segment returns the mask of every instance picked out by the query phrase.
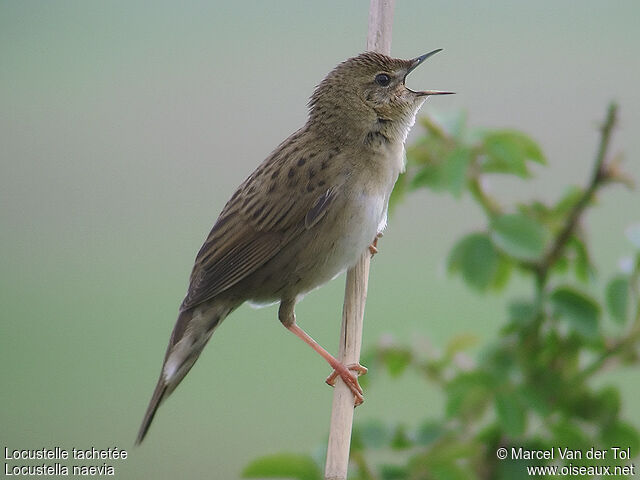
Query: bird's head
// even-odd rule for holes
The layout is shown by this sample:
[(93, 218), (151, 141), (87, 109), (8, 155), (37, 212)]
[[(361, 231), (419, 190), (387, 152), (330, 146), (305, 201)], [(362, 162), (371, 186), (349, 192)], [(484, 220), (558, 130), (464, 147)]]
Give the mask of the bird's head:
[(397, 59), (374, 52), (366, 52), (342, 62), (319, 84), (310, 100), (310, 120), (321, 124), (336, 125), (346, 133), (360, 134), (375, 131), (387, 133), (392, 137), (401, 136), (403, 141), (415, 118), (417, 111), (429, 95), (440, 95), (454, 93), (434, 90), (415, 91), (408, 88), (405, 83), (408, 74), (428, 58), (441, 50), (439, 49), (410, 60)]

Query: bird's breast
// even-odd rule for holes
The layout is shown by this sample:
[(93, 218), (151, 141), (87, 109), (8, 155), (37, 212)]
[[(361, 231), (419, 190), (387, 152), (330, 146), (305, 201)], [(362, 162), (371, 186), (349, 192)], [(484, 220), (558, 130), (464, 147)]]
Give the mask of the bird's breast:
[[(263, 273), (267, 275), (267, 270), (281, 272), (277, 289), (265, 288), (269, 283), (259, 275), (255, 279), (256, 291), (253, 300), (297, 297), (320, 286), (355, 264), (360, 257), (386, 225), (388, 203), (391, 192), (403, 165), (403, 150), (401, 146), (371, 154), (361, 162), (353, 163), (340, 175), (340, 181), (335, 184), (336, 194), (322, 219), (309, 228), (286, 246)], [(345, 165), (348, 161), (348, 152), (343, 152)]]
[(401, 146), (392, 152), (387, 151), (375, 158), (370, 158), (367, 167), (353, 172), (344, 186), (338, 199), (311, 237), (308, 247), (317, 253), (313, 268), (321, 285), (354, 264), (376, 237), (386, 226), (388, 202), (396, 180), (403, 166), (403, 151)]

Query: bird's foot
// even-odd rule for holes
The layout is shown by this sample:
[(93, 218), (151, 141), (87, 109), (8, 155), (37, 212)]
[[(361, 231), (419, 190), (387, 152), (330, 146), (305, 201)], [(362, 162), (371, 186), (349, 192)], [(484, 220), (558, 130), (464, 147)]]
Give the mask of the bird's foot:
[(326, 383), (333, 387), (338, 376), (340, 376), (345, 383), (353, 393), (355, 400), (355, 406), (362, 404), (364, 400), (363, 391), (358, 381), (358, 376), (363, 375), (367, 373), (367, 368), (359, 364), (351, 364), (346, 366), (342, 364), (338, 364), (334, 366), (334, 371), (326, 378)]
[(371, 256), (373, 256), (377, 253), (378, 253), (377, 245), (378, 239), (382, 237), (383, 235), (382, 231), (381, 233), (380, 231), (376, 236), (372, 243), (369, 247), (369, 250), (371, 254)]

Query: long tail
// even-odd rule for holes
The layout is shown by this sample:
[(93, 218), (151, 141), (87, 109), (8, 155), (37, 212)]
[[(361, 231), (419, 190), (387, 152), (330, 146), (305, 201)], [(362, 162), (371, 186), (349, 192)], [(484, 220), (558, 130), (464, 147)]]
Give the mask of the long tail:
[(136, 440), (136, 445), (140, 444), (145, 437), (158, 408), (163, 401), (171, 394), (193, 366), (216, 328), (221, 322), (234, 308), (227, 305), (215, 304), (204, 307), (200, 307), (180, 313), (173, 330), (165, 356), (162, 369), (155, 389), (147, 409)]

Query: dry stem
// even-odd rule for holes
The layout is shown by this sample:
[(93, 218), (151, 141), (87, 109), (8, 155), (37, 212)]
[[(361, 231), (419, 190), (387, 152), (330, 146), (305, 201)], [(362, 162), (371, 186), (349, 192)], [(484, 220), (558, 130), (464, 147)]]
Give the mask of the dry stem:
[[(363, 319), (366, 300), (369, 270), (371, 255), (368, 248), (362, 255), (357, 264), (347, 272), (339, 352), (338, 359), (345, 365), (359, 363), (362, 339)], [(347, 474), (354, 408), (354, 397), (350, 390), (338, 376), (334, 393), (325, 474), (325, 480), (346, 480)], [(367, 50), (390, 54), (394, 0), (370, 0), (369, 27), (367, 41)]]

